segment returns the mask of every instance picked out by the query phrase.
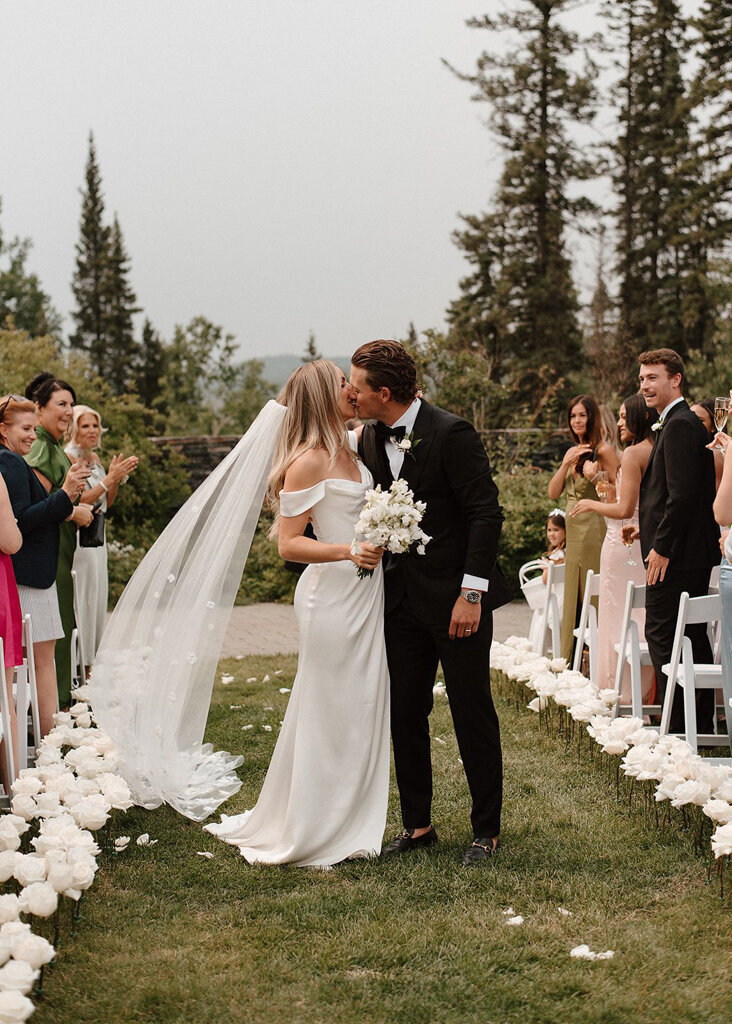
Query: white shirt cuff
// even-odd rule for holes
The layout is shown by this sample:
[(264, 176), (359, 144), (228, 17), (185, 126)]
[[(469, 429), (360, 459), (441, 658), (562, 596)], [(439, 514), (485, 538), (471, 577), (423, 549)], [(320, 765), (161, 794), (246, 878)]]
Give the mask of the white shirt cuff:
[(489, 581), (483, 578), (477, 577), (471, 575), (465, 574), (461, 585), (462, 589), (468, 589), (479, 590), (483, 592), (487, 592), (489, 588)]

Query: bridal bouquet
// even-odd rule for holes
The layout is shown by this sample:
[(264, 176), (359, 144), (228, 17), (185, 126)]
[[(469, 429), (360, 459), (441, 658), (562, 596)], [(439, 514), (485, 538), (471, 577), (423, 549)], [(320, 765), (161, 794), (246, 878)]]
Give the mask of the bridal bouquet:
[[(420, 525), (426, 506), (425, 502), (415, 501), (413, 493), (404, 479), (396, 479), (387, 492), (378, 487), (366, 493), (366, 501), (356, 525), (352, 550), (357, 550), (359, 543), (368, 543), (385, 549), (393, 554), (403, 554), (413, 548), (422, 556), (425, 552), (425, 545), (432, 539), (421, 530)], [(359, 568), (357, 574), (360, 579), (373, 575), (373, 570)]]

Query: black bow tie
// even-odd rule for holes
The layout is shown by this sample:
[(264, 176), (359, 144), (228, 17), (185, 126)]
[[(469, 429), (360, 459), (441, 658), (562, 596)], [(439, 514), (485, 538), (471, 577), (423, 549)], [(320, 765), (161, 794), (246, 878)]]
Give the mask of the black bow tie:
[(391, 427), (379, 421), (374, 424), (377, 438), (385, 444), (389, 440), (393, 439), (398, 442), (402, 441), (406, 434), (406, 427), (402, 426), (398, 427)]

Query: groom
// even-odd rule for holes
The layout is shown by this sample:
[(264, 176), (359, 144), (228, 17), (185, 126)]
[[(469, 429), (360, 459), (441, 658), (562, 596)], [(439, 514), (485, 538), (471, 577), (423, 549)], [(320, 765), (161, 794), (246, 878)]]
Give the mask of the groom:
[(467, 422), (419, 398), (415, 364), (403, 346), (393, 341), (374, 341), (360, 347), (352, 357), (350, 380), (359, 417), (377, 422), (364, 428), (359, 446), (360, 455), (383, 490), (401, 476), (426, 507), (421, 526), (431, 539), (423, 556), (413, 553), (389, 557), (385, 570), (385, 636), (391, 684), (391, 724), (394, 756), (404, 831), (383, 849), (384, 855), (397, 855), (438, 842), (431, 820), (432, 776), (429, 723), (437, 666), (441, 661), (457, 739), (472, 798), (473, 843), (462, 860), (466, 866), (488, 861), (498, 848), (502, 794), (502, 766), (499, 724), (490, 692), (489, 659), (492, 636), (492, 608), (506, 600), (500, 575), (492, 580), (503, 517), (486, 452), (475, 430)]

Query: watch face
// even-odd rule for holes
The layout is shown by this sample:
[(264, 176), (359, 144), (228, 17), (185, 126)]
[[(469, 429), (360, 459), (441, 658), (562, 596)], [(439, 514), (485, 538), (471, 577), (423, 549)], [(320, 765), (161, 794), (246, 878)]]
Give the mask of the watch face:
[(472, 590), (466, 591), (463, 595), (468, 602), (468, 603), (475, 604), (479, 603), (480, 599), (480, 593), (477, 591)]

